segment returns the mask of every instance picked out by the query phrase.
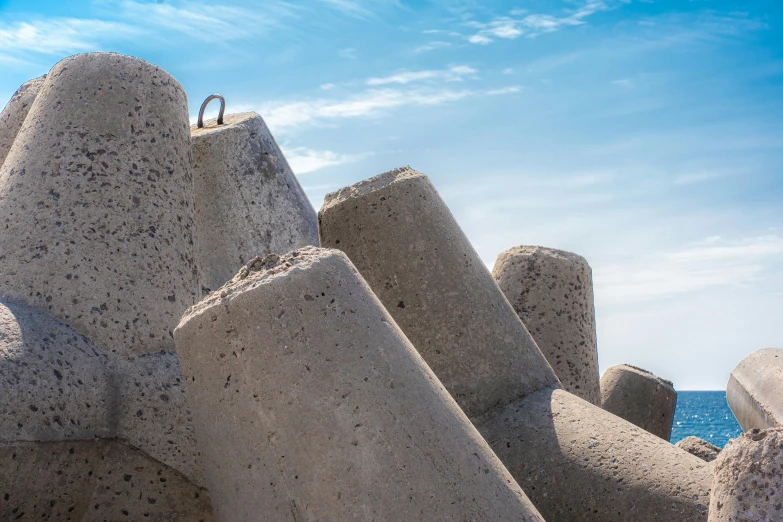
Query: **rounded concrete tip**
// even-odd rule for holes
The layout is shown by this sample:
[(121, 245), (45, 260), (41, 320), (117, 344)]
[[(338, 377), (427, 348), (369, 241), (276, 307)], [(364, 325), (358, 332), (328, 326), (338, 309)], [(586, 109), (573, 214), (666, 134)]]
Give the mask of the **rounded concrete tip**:
[(263, 257), (255, 257), (245, 264), (233, 278), (219, 289), (209, 294), (186, 311), (176, 329), (178, 329), (193, 316), (216, 304), (222, 303), (247, 290), (269, 282), (297, 270), (305, 270), (325, 260), (336, 257), (340, 258), (343, 262), (352, 266), (346, 255), (340, 250), (308, 246), (281, 255), (273, 253)]
[(145, 67), (152, 68), (168, 76), (170, 81), (180, 90), (185, 93), (184, 89), (178, 81), (166, 71), (158, 66), (138, 57), (112, 52), (89, 52), (75, 54), (64, 58), (55, 64), (50, 70), (49, 75), (57, 74), (59, 71), (73, 63), (82, 64), (91, 62), (96, 63), (101, 62), (110, 65), (123, 62), (131, 62)]
[(645, 369), (628, 364), (621, 364), (609, 368), (606, 372), (617, 372), (624, 371), (634, 373), (649, 379), (656, 380), (660, 384), (674, 389), (673, 383), (666, 379), (660, 377)]
[(502, 256), (523, 257), (545, 257), (564, 260), (576, 264), (589, 265), (587, 261), (583, 256), (567, 251), (547, 247), (530, 245), (519, 245), (511, 248), (501, 253), (498, 257)]
[(326, 194), (322, 210), (334, 205), (338, 204), (353, 197), (359, 197), (377, 191), (394, 184), (417, 179), (428, 180), (427, 176), (413, 169), (409, 166), (403, 166), (386, 172), (331, 193)]
[(255, 112), (246, 112), (244, 113), (229, 114), (224, 117), (222, 124), (217, 125), (217, 118), (208, 119), (204, 121), (204, 127), (200, 128), (194, 123), (190, 128), (192, 138), (208, 135), (225, 130), (244, 123), (250, 121), (255, 123), (258, 120), (265, 125), (261, 116)]

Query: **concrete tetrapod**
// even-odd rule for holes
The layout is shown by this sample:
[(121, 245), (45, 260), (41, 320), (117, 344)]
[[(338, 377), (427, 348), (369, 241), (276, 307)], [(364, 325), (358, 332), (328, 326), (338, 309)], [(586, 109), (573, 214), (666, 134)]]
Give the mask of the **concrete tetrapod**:
[(543, 521), (535, 508), (408, 341), (345, 255), (338, 251), (308, 247), (288, 254), (251, 261), (234, 280), (189, 309), (174, 334), (195, 415), (198, 439), (217, 520), (245, 521), (266, 520), (494, 520)]
[(54, 315), (109, 352), (126, 357), (173, 349), (172, 331), (183, 311), (196, 301), (197, 281), (193, 242), (193, 193), (187, 99), (182, 87), (164, 71), (142, 60), (112, 53), (93, 53), (67, 57), (52, 68), (32, 106), (0, 170), (0, 297), (27, 304)]
[(711, 462), (715, 460), (721, 451), (722, 449), (700, 438), (694, 436), (690, 436), (677, 442), (675, 445), (687, 452), (698, 457), (706, 462)]
[(328, 195), (318, 217), (322, 245), (343, 249), (395, 320), (492, 447), (546, 519), (559, 522), (632, 520), (642, 522), (706, 520), (710, 475), (706, 463), (563, 390), (550, 367), (427, 177), (409, 168), (401, 168)]
[(32, 104), (45, 80), (45, 76), (41, 76), (24, 83), (14, 94), (0, 114), (0, 165), (1, 167), (29, 111)]
[(670, 439), (677, 398), (677, 394), (671, 382), (656, 376), (650, 372), (630, 365), (622, 364), (608, 368), (601, 377), (602, 408), (667, 441)]
[[(198, 486), (203, 486), (205, 481), (176, 354), (167, 353), (144, 356), (131, 361), (102, 353), (95, 345), (68, 326), (45, 313), (27, 306), (0, 300), (0, 443), (56, 441), (119, 437), (142, 450), (151, 457), (177, 470)], [(13, 479), (23, 485), (30, 480), (38, 480), (33, 476), (20, 476)]]
[(0, 442), (0, 521), (31, 520), (90, 522), (127, 520), (138, 521), (145, 520), (161, 522), (209, 522), (213, 520), (208, 491), (194, 485), (174, 470), (151, 459), (139, 451), (120, 441), (103, 439), (51, 442)]
[(250, 258), (275, 253), (283, 253), (308, 245), (318, 245), (317, 217), (314, 210), (263, 119), (256, 113), (226, 115), (223, 124), (218, 125), (216, 119), (206, 121), (203, 128), (191, 127), (194, 176), (197, 241), (197, 255), (202, 293), (217, 289), (233, 277)]
[(492, 273), (494, 279), (534, 339), (559, 379), (564, 389), (599, 407), (601, 403), (596, 337), (595, 316), (591, 268), (583, 257), (569, 252), (537, 246), (517, 246), (500, 254), (495, 263)]
[(715, 462), (709, 517), (709, 522), (783, 522), (783, 426), (764, 430), (754, 429), (729, 442), (721, 452)]
[(777, 348), (765, 348), (753, 352), (745, 358), (732, 370), (727, 386), (727, 402), (742, 428), (746, 431), (756, 428), (761, 429), (783, 425), (783, 349)]

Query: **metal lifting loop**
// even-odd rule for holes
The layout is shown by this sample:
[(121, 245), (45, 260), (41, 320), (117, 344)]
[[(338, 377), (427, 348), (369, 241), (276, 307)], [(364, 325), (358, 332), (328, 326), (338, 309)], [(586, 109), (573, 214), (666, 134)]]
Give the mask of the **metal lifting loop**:
[(212, 100), (216, 99), (220, 100), (220, 108), (217, 120), (217, 124), (219, 125), (223, 124), (223, 118), (225, 110), (225, 100), (222, 95), (218, 94), (213, 94), (206, 98), (206, 99), (202, 104), (199, 112), (197, 124), (197, 128), (203, 128), (204, 124), (203, 121), (203, 117), (205, 110), (207, 106)]

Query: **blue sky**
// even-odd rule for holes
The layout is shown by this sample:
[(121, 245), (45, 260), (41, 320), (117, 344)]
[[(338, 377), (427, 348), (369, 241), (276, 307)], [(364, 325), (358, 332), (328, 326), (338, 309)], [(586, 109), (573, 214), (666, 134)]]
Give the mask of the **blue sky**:
[(337, 0), (231, 2), (111, 0), (76, 1), (0, 0), (0, 97), (7, 100), (22, 82), (46, 72), (60, 58), (80, 51), (114, 51), (141, 57), (166, 69), (187, 88), (192, 117), (205, 97), (216, 91), (227, 97), (228, 112), (255, 110), (264, 116), (317, 209), (325, 193), (406, 163), (429, 175), (489, 267), (499, 252), (517, 244), (539, 244), (584, 254), (594, 269), (600, 368), (627, 361), (672, 380), (679, 389), (723, 389), (731, 368), (753, 349), (783, 345), (783, 3), (772, 1), (682, 0), (463, 1)]

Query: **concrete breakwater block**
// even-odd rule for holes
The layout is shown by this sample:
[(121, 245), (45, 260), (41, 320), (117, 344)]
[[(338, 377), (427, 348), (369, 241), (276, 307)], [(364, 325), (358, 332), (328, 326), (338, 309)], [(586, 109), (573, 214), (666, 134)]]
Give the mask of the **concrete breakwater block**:
[(566, 251), (536, 246), (518, 246), (501, 253), (497, 258), (492, 273), (494, 279), (534, 339), (559, 379), (564, 389), (599, 407), (601, 403), (596, 336), (595, 316), (591, 267), (583, 257)]
[(754, 429), (729, 442), (715, 461), (709, 516), (709, 522), (783, 522), (783, 426), (764, 430)]
[(337, 251), (307, 247), (283, 256), (272, 255), (250, 262), (234, 280), (190, 309), (175, 331), (176, 346), (182, 362), (190, 402), (194, 407), (198, 439), (217, 520), (504, 520), (543, 521), (531, 503), (425, 363), (343, 253)]
[(761, 429), (783, 425), (783, 348), (765, 348), (754, 352), (740, 362), (731, 372), (727, 386), (727, 402), (743, 430), (747, 431), (756, 428)]
[(102, 439), (51, 442), (0, 442), (0, 521), (29, 520), (96, 522), (110, 520), (208, 522), (213, 520), (208, 491), (194, 485), (176, 471), (149, 458), (143, 453), (120, 441)]
[(675, 446), (707, 462), (711, 462), (715, 460), (721, 451), (722, 449), (700, 438), (694, 436), (690, 436), (677, 442)]
[(623, 364), (611, 367), (605, 371), (601, 378), (602, 408), (667, 441), (670, 439), (677, 398), (677, 394), (671, 382), (656, 376), (650, 372), (630, 365)]
[(126, 357), (173, 349), (172, 330), (184, 310), (195, 302), (198, 289), (193, 240), (193, 181), (190, 160), (190, 134), (186, 94), (180, 85), (164, 71), (142, 60), (112, 53), (93, 53), (67, 57), (52, 68), (32, 105), (0, 171), (0, 297), (27, 304), (54, 315), (93, 341), (100, 349)]
[(318, 245), (317, 217), (313, 208), (261, 116), (255, 113), (226, 115), (223, 124), (218, 125), (216, 119), (206, 121), (203, 128), (191, 127), (194, 176), (198, 263), (199, 263), (202, 292), (216, 289), (232, 278), (249, 259), (273, 253), (283, 253), (308, 245)]
[[(0, 442), (33, 441), (54, 441), (119, 437), (161, 462), (176, 469), (197, 485), (203, 486), (205, 482), (176, 353), (146, 355), (131, 361), (102, 353), (95, 345), (71, 328), (45, 313), (21, 304), (0, 301)], [(15, 479), (23, 483), (35, 477), (21, 476)]]
[(33, 102), (45, 80), (45, 76), (41, 76), (24, 83), (14, 94), (0, 114), (0, 165), (1, 167), (28, 113)]
[(318, 217), (322, 245), (344, 250), (394, 319), (517, 480), (544, 517), (553, 521), (649, 522), (706, 520), (711, 475), (706, 463), (563, 390), (551, 368), (427, 177), (409, 168), (394, 170), (327, 196)]

